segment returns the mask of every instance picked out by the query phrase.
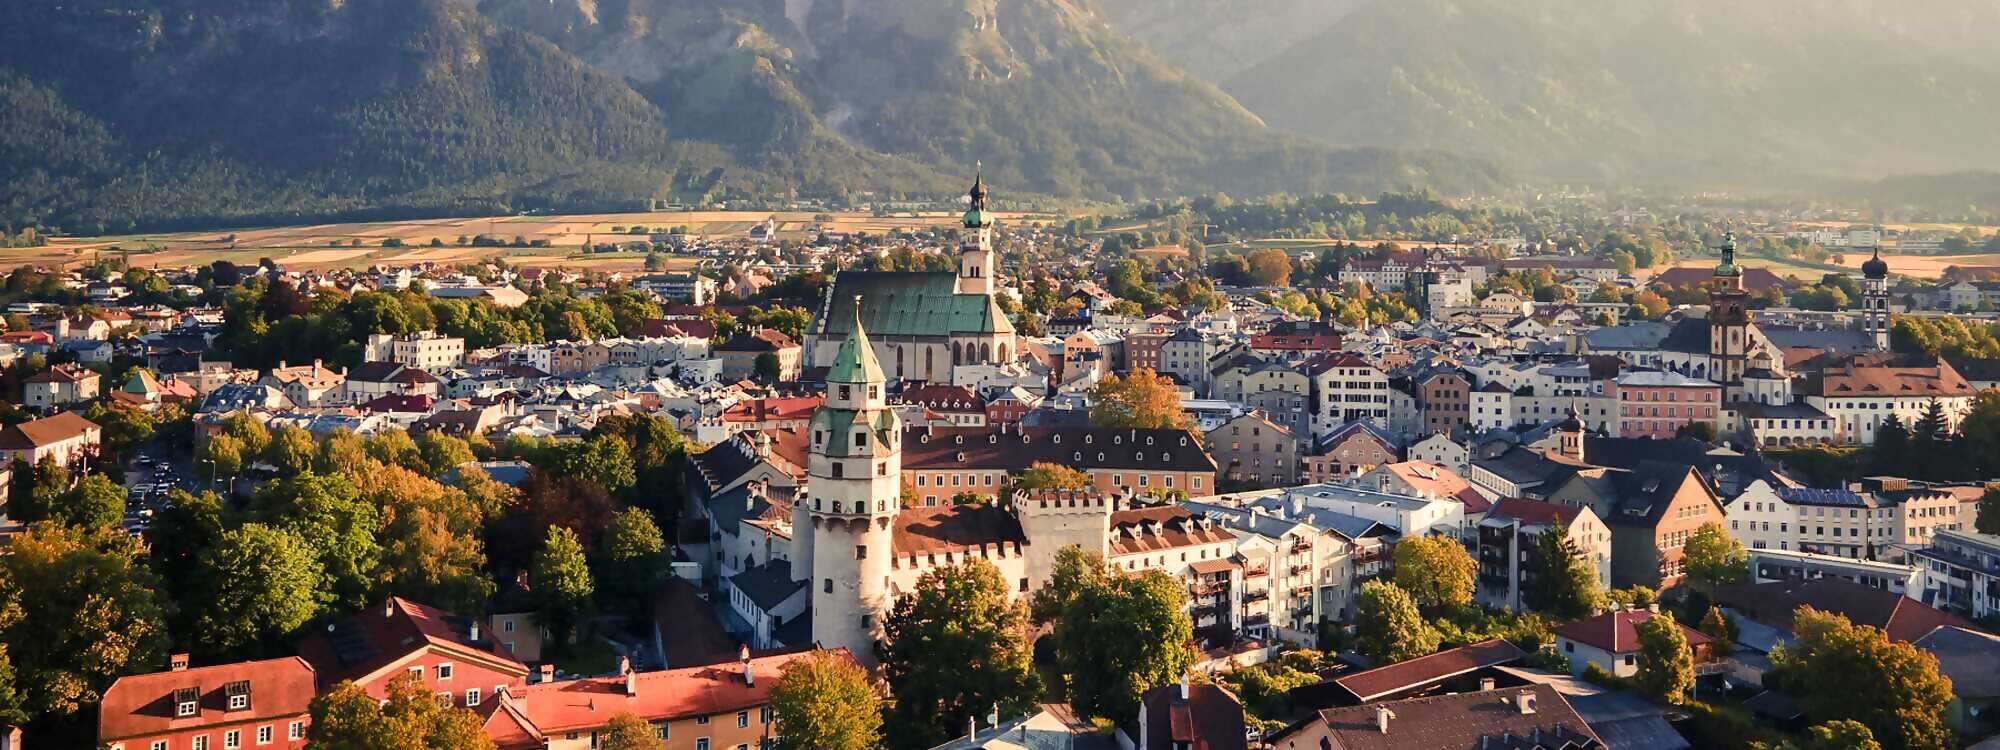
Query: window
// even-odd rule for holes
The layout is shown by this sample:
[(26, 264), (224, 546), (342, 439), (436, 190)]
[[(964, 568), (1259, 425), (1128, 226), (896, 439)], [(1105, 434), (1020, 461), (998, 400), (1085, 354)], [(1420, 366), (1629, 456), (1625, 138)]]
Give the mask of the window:
[(223, 744), (225, 748), (232, 749), (241, 748), (241, 734), (240, 730), (229, 730), (224, 735), (224, 740)]
[(710, 750), (710, 742), (708, 738), (697, 738), (695, 745), (695, 750)]
[(865, 545), (856, 545), (856, 559), (866, 559), (866, 555), (867, 549)]
[(288, 739), (303, 739), (305, 734), (303, 721), (291, 721), (288, 727)]
[[(696, 725), (707, 725), (711, 721), (709, 717), (704, 715), (696, 717)], [(705, 746), (706, 742), (706, 739), (697, 741)], [(830, 578), (829, 581), (830, 586)]]
[(193, 737), (191, 746), (192, 750), (208, 750), (209, 746), (208, 737), (204, 735)]
[(510, 633), (514, 631), (515, 625), (514, 621), (510, 619), (503, 621), (503, 631)]
[(478, 706), (481, 701), (481, 691), (477, 688), (470, 688), (465, 691), (464, 696), (465, 706), (469, 708)]
[(437, 680), (448, 680), (452, 678), (453, 672), (453, 665), (449, 663), (444, 663), (436, 666)]
[(273, 729), (270, 725), (262, 726), (257, 729), (256, 739), (257, 745), (262, 745), (269, 744), (273, 738)]
[(150, 750), (167, 750), (167, 742), (163, 740), (155, 740), (150, 745)]
[(749, 725), (749, 715), (747, 711), (738, 711), (736, 717), (737, 728), (747, 728)]
[(184, 718), (194, 716), (198, 713), (198, 695), (197, 688), (179, 688), (174, 691), (175, 709), (176, 717)]

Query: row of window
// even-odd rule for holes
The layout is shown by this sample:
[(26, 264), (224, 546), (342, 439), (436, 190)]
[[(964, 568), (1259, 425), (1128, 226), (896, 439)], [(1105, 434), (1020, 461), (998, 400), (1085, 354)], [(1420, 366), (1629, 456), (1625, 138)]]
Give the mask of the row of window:
[[(243, 747), (243, 730), (233, 729), (221, 733), (221, 749), (228, 750)], [(275, 730), (273, 724), (256, 727), (254, 732), (255, 744), (261, 746), (273, 742)], [(305, 739), (305, 722), (301, 720), (290, 721), (287, 727), (287, 739), (293, 741)], [(188, 746), (189, 750), (211, 750), (211, 737), (205, 734), (192, 736)], [(149, 745), (149, 750), (173, 750), (168, 740), (154, 740)]]

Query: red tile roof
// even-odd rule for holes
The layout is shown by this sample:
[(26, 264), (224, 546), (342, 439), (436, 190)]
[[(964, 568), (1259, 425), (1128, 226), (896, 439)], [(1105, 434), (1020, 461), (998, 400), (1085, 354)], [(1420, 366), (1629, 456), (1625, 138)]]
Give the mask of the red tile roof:
[(1146, 746), (1139, 750), (1173, 750), (1178, 747), (1190, 747), (1194, 750), (1243, 750), (1247, 747), (1244, 711), (1240, 700), (1226, 689), (1216, 684), (1190, 684), (1187, 698), (1182, 700), (1179, 683), (1154, 688), (1142, 697), (1147, 711)]
[[(1291, 747), (1281, 743), (1289, 738), (1300, 746), (1336, 750), (1466, 750), (1482, 747), (1482, 738), (1490, 738), (1491, 747), (1509, 749), (1538, 747), (1550, 750), (1588, 750), (1606, 747), (1603, 741), (1556, 689), (1547, 685), (1420, 698), (1321, 711), (1315, 721), (1276, 736), (1274, 746)], [(1531, 709), (1523, 710), (1521, 696), (1532, 696)], [(1388, 710), (1386, 732), (1381, 729), (1382, 709)], [(1324, 738), (1324, 744), (1306, 744), (1316, 738)]]
[(1582, 507), (1518, 498), (1506, 498), (1495, 503), (1488, 516), (1494, 518), (1514, 518), (1531, 525), (1557, 525), (1565, 527), (1574, 522), (1582, 511)]
[(1912, 642), (1943, 626), (1973, 627), (1968, 621), (1906, 596), (1837, 578), (1821, 578), (1723, 586), (1716, 591), (1715, 600), (1758, 622), (1790, 632), (1797, 607), (1806, 606), (1848, 618), (1852, 623), (1882, 629), (1892, 640)]
[[(628, 695), (626, 676), (611, 676), (542, 683), (519, 688), (513, 699), (523, 715), (544, 735), (601, 727), (619, 713), (632, 713), (651, 722), (720, 714), (765, 706), (787, 663), (811, 655), (810, 651), (752, 657), (750, 664), (753, 681), (745, 682), (740, 661), (679, 669), (631, 674), (632, 689)], [(853, 658), (843, 649), (830, 652), (842, 658)]]
[(464, 628), (473, 621), (397, 597), (387, 599), (323, 631), (315, 631), (298, 644), (298, 653), (313, 665), (320, 682), (328, 686), (347, 679), (360, 682), (426, 648), (442, 649), (464, 658), (475, 659), (493, 670), (525, 677), (529, 669), (492, 640), (472, 641)]
[(1524, 658), (1526, 653), (1504, 639), (1492, 639), (1397, 663), (1349, 674), (1333, 681), (1354, 696), (1358, 701), (1365, 702), (1483, 668), (1505, 664)]
[(21, 450), (51, 445), (77, 438), (100, 427), (73, 410), (8, 427), (0, 433), (0, 449)]
[[(1615, 654), (1635, 652), (1639, 647), (1636, 625), (1651, 619), (1654, 613), (1644, 610), (1622, 610), (1603, 614), (1562, 625), (1554, 631), (1556, 635)], [(1683, 624), (1679, 624), (1690, 647), (1708, 643), (1709, 637)]]
[[(268, 720), (305, 715), (315, 694), (314, 669), (301, 657), (267, 659), (121, 677), (105, 692), (99, 708), (98, 737), (100, 743), (145, 737), (192, 728)], [(174, 692), (185, 687), (197, 690), (199, 711), (195, 716), (177, 719)], [(249, 708), (228, 712), (224, 685), (248, 682)]]
[(824, 402), (824, 398), (819, 396), (771, 398), (754, 399), (738, 402), (725, 409), (721, 418), (726, 422), (754, 422), (799, 420), (810, 419), (814, 411)]

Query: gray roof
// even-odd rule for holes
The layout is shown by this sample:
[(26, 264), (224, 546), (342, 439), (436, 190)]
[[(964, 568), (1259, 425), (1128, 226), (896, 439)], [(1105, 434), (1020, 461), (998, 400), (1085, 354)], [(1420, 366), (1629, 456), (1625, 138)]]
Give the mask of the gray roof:
[(1596, 351), (1613, 350), (1640, 350), (1657, 348), (1670, 330), (1666, 324), (1654, 321), (1633, 321), (1622, 325), (1595, 329), (1581, 334), (1589, 348)]
[(1913, 643), (1937, 657), (1940, 671), (1952, 680), (1954, 694), (1961, 698), (1985, 699), (2000, 696), (2000, 637), (1954, 626), (1944, 626), (1936, 629)]
[(1823, 349), (1840, 352), (1864, 352), (1875, 351), (1873, 335), (1863, 331), (1843, 329), (1803, 329), (1787, 327), (1759, 326), (1759, 330), (1779, 349), (1798, 347)]
[(751, 567), (729, 578), (730, 585), (743, 593), (760, 609), (768, 613), (807, 586), (806, 581), (793, 581), (789, 561), (775, 559), (764, 565)]

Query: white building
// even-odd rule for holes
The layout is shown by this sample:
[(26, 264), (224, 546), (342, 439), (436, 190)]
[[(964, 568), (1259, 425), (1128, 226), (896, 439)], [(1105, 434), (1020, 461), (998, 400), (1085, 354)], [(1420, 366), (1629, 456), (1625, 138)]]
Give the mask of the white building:
[(365, 346), (364, 362), (394, 362), (435, 374), (457, 367), (463, 363), (465, 354), (465, 343), (462, 338), (441, 336), (436, 331), (423, 331), (409, 336), (399, 337), (383, 334), (370, 334)]

